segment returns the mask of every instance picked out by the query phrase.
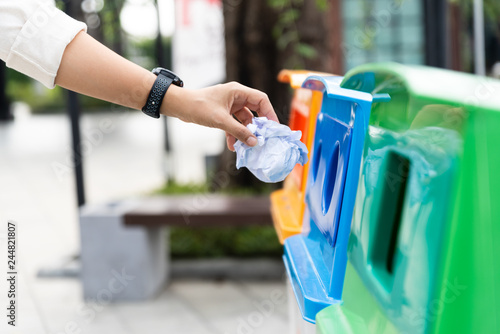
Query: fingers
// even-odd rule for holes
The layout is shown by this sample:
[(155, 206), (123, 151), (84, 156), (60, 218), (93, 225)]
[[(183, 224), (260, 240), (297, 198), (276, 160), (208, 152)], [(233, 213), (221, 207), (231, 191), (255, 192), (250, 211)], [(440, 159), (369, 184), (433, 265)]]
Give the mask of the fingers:
[(241, 123), (245, 126), (251, 123), (253, 118), (253, 113), (246, 107), (243, 108), (233, 114)]
[[(266, 94), (262, 93), (265, 96), (258, 100), (258, 107), (252, 108), (252, 110), (256, 111), (259, 116), (263, 117), (267, 117), (268, 119), (279, 123), (278, 117), (277, 116)], [(252, 100), (251, 96), (249, 100), (249, 104), (253, 104)]]
[(247, 129), (247, 128), (232, 117), (228, 115), (225, 121), (221, 126), (222, 130), (226, 131), (226, 136), (228, 148), (234, 152), (234, 144), (237, 139), (243, 142), (249, 146), (254, 146), (257, 144), (257, 140), (250, 130)]
[(256, 90), (234, 82), (226, 84), (212, 87), (212, 97), (214, 92), (222, 93), (226, 102), (225, 107), (225, 115), (221, 114), (222, 108), (215, 113), (219, 116), (210, 120), (215, 123), (210, 125), (226, 131), (226, 137), (227, 145), (230, 150), (234, 151), (234, 145), (237, 139), (249, 146), (255, 146), (257, 143), (257, 138), (245, 126), (252, 122), (253, 116), (252, 109), (260, 116), (265, 117), (272, 121), (279, 122), (275, 112), (266, 94), (257, 90)]
[(247, 87), (242, 85), (238, 85), (236, 94), (235, 95), (235, 104), (239, 105), (241, 104), (246, 107), (257, 112), (258, 115), (262, 117), (266, 117), (271, 120), (279, 122), (278, 118), (269, 100), (268, 96), (264, 93), (258, 90)]
[[(233, 114), (245, 127), (252, 122), (253, 116), (253, 114), (246, 106)], [(236, 138), (232, 135), (226, 132), (226, 140), (228, 148), (232, 151), (234, 151), (234, 145), (236, 141)]]
[(236, 143), (236, 139), (235, 137), (231, 135), (226, 132), (226, 141), (228, 149), (234, 152), (235, 151), (234, 147), (235, 141)]

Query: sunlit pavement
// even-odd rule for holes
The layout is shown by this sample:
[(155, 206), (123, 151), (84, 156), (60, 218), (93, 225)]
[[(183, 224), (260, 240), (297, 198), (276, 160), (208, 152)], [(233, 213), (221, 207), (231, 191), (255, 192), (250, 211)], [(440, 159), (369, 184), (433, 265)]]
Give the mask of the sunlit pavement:
[[(91, 301), (83, 304), (80, 282), (74, 278), (37, 278), (36, 274), (41, 268), (50, 267), (79, 253), (79, 243), (76, 198), (72, 168), (69, 163), (71, 142), (69, 119), (64, 115), (31, 116), (18, 105), (15, 123), (0, 124), (0, 222), (5, 225), (8, 219), (19, 223), (19, 255), (20, 275), (24, 284), (19, 287), (28, 291), (19, 291), (25, 299), (29, 296), (36, 307), (30, 307), (28, 302), (20, 305), (19, 323), (37, 318), (32, 312), (37, 312), (46, 333), (275, 333), (285, 333), (287, 324), (285, 286), (282, 282), (267, 282), (257, 283), (226, 281), (219, 282), (198, 280), (188, 281), (174, 280), (156, 299), (142, 303), (110, 304)], [(85, 143), (84, 164), (87, 203), (98, 203), (147, 194), (164, 183), (163, 123), (136, 113), (113, 112), (99, 115), (83, 115), (82, 120), (82, 136)], [(199, 168), (201, 159), (200, 150), (213, 155), (223, 148), (223, 135), (217, 131), (173, 123), (174, 149), (185, 154), (175, 156), (175, 167), (181, 179), (196, 181), (206, 173)], [(182, 131), (182, 139), (174, 130)]]

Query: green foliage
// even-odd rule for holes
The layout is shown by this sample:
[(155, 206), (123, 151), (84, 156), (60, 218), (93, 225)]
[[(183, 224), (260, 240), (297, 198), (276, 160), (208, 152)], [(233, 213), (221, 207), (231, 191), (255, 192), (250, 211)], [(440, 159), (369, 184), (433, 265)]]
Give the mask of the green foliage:
[(60, 110), (64, 108), (64, 103), (63, 90), (58, 87), (52, 90), (47, 89), (39, 85), (38, 87), (28, 78), (26, 77), (19, 80), (9, 80), (7, 83), (7, 87), (6, 91), (7, 95), (11, 101), (21, 101), (27, 103), (34, 112), (44, 112), (50, 110)]
[(291, 8), (291, 9), (283, 13), (282, 18), (281, 16), (280, 20), (283, 25), (292, 24), (300, 17), (300, 11), (297, 9)]
[(164, 187), (153, 192), (153, 194), (160, 195), (174, 195), (191, 194), (208, 193), (208, 184), (179, 184), (173, 181), (167, 183)]
[[(304, 59), (315, 59), (318, 55), (316, 49), (312, 46), (302, 41), (300, 35), (297, 23), (300, 18), (301, 13), (300, 8), (304, 4), (304, 0), (268, 0), (267, 2), (269, 7), (279, 12), (279, 16), (277, 22), (272, 30), (273, 37), (275, 38), (278, 49), (283, 50), (290, 48), (291, 52), (290, 57), (285, 61), (285, 66), (291, 68), (304, 68)], [(316, 5), (319, 10), (324, 11), (327, 7), (327, 0), (316, 0)]]
[(500, 1), (496, 0), (484, 0), (484, 7), (485, 15), (486, 19), (497, 24), (498, 26), (500, 19)]
[[(180, 184), (174, 181), (170, 181), (161, 188), (153, 192), (153, 194), (158, 195), (171, 195), (194, 194), (200, 194), (207, 193), (211, 192), (207, 183), (199, 184)], [(230, 195), (248, 196), (255, 195), (262, 195), (269, 194), (276, 189), (276, 185), (265, 183), (259, 183), (258, 185), (251, 187), (224, 188), (216, 191), (216, 193)]]
[[(499, 23), (500, 19), (500, 1), (496, 0), (484, 0), (483, 5), (484, 7), (485, 19), (493, 23)], [(473, 15), (473, 4), (474, 0), (447, 0), (451, 3), (459, 4), (464, 12), (465, 16), (470, 17)]]
[(28, 83), (32, 80), (30, 78), (23, 74), (14, 70), (7, 68), (6, 73), (6, 80), (9, 81), (15, 81), (19, 83)]
[[(156, 40), (154, 39), (130, 39), (129, 43), (133, 52), (128, 52), (132, 55), (141, 57), (147, 61), (139, 64), (142, 66), (148, 68), (152, 68), (158, 66), (156, 58), (157, 51)], [(164, 54), (164, 64), (160, 64), (164, 67), (168, 68), (172, 68), (172, 41), (170, 37), (163, 37), (162, 42)]]
[(316, 4), (317, 8), (321, 11), (325, 11), (327, 8), (328, 3), (327, 0), (316, 0)]
[(60, 0), (56, 0), (55, 3), (56, 7), (61, 10), (64, 11), (64, 6), (65, 8), (64, 1)]
[[(7, 73), (7, 80), (6, 93), (10, 101), (20, 101), (29, 105), (33, 113), (50, 113), (64, 111), (66, 107), (66, 95), (64, 90), (58, 86), (53, 89), (48, 89), (24, 75), (8, 68)], [(110, 108), (113, 104), (85, 96), (80, 96), (80, 103), (85, 111), (107, 108)]]
[(283, 33), (283, 34), (277, 38), (277, 44), (278, 48), (282, 50), (286, 48), (289, 44), (298, 44), (299, 36), (297, 31), (293, 30)]
[(244, 227), (198, 228), (194, 229), (187, 227), (173, 227), (170, 231), (170, 245), (171, 253), (173, 258), (181, 258), (246, 257), (281, 257), (283, 251), (275, 232), (273, 226), (254, 226), (250, 227)]
[(276, 9), (283, 8), (288, 2), (288, 0), (268, 0), (268, 5), (272, 8)]
[(297, 53), (305, 58), (307, 58), (312, 59), (317, 57), (317, 53), (316, 49), (311, 46), (307, 44), (305, 44), (301, 43), (303, 44), (298, 44), (295, 49), (295, 50)]

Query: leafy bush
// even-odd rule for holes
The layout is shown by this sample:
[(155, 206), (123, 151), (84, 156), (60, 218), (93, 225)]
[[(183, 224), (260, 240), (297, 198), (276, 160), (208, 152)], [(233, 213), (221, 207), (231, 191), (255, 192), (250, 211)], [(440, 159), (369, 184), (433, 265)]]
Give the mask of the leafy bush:
[[(67, 107), (67, 96), (63, 89), (59, 87), (52, 89), (48, 89), (31, 79), (19, 73), (17, 73), (9, 69), (7, 73), (7, 87), (6, 91), (7, 95), (11, 101), (21, 101), (29, 105), (34, 113), (51, 113), (64, 111)], [(79, 100), (83, 110), (86, 111), (109, 109), (113, 104), (104, 101), (81, 95), (80, 94)]]
[(241, 257), (280, 257), (282, 254), (282, 247), (272, 226), (254, 226), (248, 227), (199, 228), (193, 229), (186, 227), (175, 227), (171, 228), (170, 239), (170, 244), (171, 254), (173, 258), (186, 258)]

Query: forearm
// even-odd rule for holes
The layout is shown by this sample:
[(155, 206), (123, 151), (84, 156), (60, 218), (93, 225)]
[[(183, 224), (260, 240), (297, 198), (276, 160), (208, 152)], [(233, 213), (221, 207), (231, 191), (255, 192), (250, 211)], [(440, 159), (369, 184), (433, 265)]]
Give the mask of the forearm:
[(156, 78), (154, 74), (120, 56), (101, 44), (84, 32), (80, 32), (67, 47), (64, 53), (55, 83), (60, 86), (79, 93), (135, 109), (141, 109), (145, 104), (151, 88)]
[[(152, 87), (156, 79), (156, 75), (125, 59), (104, 46), (82, 31), (69, 43), (64, 52), (55, 80), (55, 84), (70, 90), (127, 107), (137, 109), (141, 109), (145, 105)], [(230, 83), (197, 90), (190, 90), (170, 85), (162, 102), (160, 110), (160, 114), (176, 117), (182, 120), (220, 129), (226, 131), (228, 147), (232, 150), (236, 137), (252, 147), (258, 142), (255, 137), (244, 125), (250, 123), (253, 116), (250, 110), (254, 110), (261, 116), (265, 116), (274, 121), (278, 121), (277, 117), (267, 96), (263, 93), (236, 83)], [(234, 115), (241, 123), (234, 119)]]

